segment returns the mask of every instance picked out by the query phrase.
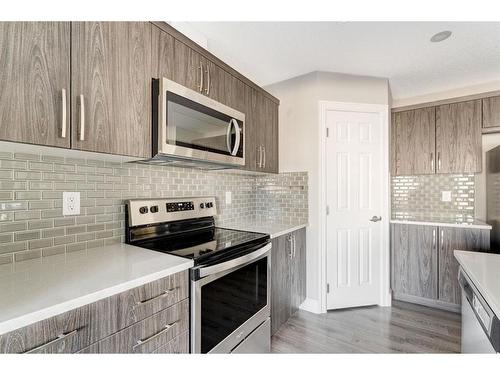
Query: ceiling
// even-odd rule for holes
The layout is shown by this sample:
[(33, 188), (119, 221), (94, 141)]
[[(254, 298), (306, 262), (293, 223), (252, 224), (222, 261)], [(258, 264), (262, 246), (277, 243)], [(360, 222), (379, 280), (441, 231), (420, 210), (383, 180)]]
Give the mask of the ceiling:
[[(257, 83), (264, 86), (314, 71), (326, 71), (388, 78), (394, 100), (500, 80), (500, 22), (210, 22), (190, 22), (186, 24), (196, 33), (203, 35), (211, 52)], [(454, 33), (450, 38), (440, 43), (429, 42), (432, 35), (443, 30), (450, 30)]]

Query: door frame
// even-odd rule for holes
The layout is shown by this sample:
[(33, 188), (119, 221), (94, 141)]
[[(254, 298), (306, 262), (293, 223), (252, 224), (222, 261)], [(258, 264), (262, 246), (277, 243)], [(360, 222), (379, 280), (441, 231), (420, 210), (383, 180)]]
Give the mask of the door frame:
[(319, 174), (318, 178), (319, 186), (319, 195), (318, 200), (319, 208), (318, 212), (319, 232), (320, 265), (319, 280), (319, 303), (321, 312), (326, 313), (327, 309), (327, 273), (326, 226), (326, 207), (327, 203), (326, 192), (326, 134), (327, 130), (326, 117), (326, 112), (330, 110), (341, 111), (347, 111), (375, 113), (379, 115), (382, 128), (382, 168), (383, 174), (382, 178), (383, 184), (381, 191), (382, 210), (381, 215), (383, 219), (381, 223), (382, 225), (381, 248), (382, 258), (380, 264), (381, 269), (380, 273), (382, 277), (379, 298), (379, 306), (391, 306), (390, 277), (390, 192), (389, 155), (389, 139), (390, 133), (389, 118), (390, 114), (388, 105), (330, 101), (320, 100), (319, 105), (319, 149), (318, 153), (319, 161)]

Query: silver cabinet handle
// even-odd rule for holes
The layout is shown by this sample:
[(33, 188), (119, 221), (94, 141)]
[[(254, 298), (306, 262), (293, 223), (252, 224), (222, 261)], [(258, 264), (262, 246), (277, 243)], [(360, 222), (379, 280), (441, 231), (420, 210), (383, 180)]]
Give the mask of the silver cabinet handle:
[(207, 86), (205, 90), (206, 95), (209, 96), (210, 94), (211, 79), (209, 66), (207, 64), (207, 68), (205, 72), (207, 73)]
[(294, 233), (293, 238), (293, 258), (297, 257), (296, 256), (296, 237)]
[(262, 168), (263, 168), (263, 146), (259, 146), (259, 167)]
[(444, 241), (444, 230), (441, 230), (440, 235), (440, 242), (442, 248)]
[(430, 155), (431, 161), (431, 171), (433, 172), (435, 171), (434, 164), (434, 154), (432, 151)]
[(262, 146), (263, 150), (263, 168), (267, 167), (266, 166), (266, 150), (265, 146)]
[(62, 97), (62, 110), (61, 129), (61, 138), (66, 138), (67, 122), (67, 106), (66, 93), (66, 89), (63, 88), (61, 91)]
[(69, 338), (70, 337), (74, 336), (78, 331), (78, 329), (76, 329), (68, 333), (63, 333), (59, 335), (54, 339), (48, 342), (25, 352), (25, 354), (35, 353), (45, 348), (53, 345), (54, 344)]
[(138, 348), (145, 344), (146, 344), (151, 341), (170, 330), (173, 326), (179, 322), (180, 320), (175, 321), (169, 324), (166, 324), (164, 328), (155, 334), (145, 339), (141, 339), (137, 341), (137, 343), (131, 348), (135, 351)]
[(437, 152), (437, 156), (438, 162), (437, 161), (438, 172), (441, 168), (441, 161), (440, 152)]
[(134, 308), (139, 306), (151, 303), (151, 302), (165, 298), (178, 289), (180, 288), (176, 287), (164, 291), (163, 293), (155, 297), (141, 301), (135, 303)]
[(80, 134), (79, 139), (80, 141), (84, 141), (85, 139), (85, 113), (84, 94), (80, 95)]
[(433, 242), (431, 243), (433, 243), (433, 247), (437, 246), (436, 245), (436, 229), (433, 229), (433, 233), (432, 234), (433, 238)]
[(203, 89), (204, 74), (203, 73), (203, 66), (201, 62), (199, 68), (200, 74), (200, 78), (199, 83), (200, 81), (198, 88), (199, 92), (202, 93)]
[(289, 254), (289, 258), (293, 258), (293, 244), (292, 235), (290, 235), (287, 237), (287, 241), (288, 241), (290, 245), (290, 249), (288, 250), (290, 250), (288, 256)]
[(371, 217), (370, 221), (375, 222), (381, 221), (382, 219), (382, 217), (380, 216), (372, 216), (372, 219)]

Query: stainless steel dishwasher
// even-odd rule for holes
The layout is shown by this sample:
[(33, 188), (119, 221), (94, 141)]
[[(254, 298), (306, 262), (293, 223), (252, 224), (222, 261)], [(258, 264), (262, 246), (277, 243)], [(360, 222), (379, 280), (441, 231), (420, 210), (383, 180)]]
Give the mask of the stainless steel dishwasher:
[(462, 317), (461, 350), (462, 353), (495, 353), (500, 352), (500, 323), (498, 318), (493, 312), (465, 272), (460, 268), (459, 277), (459, 281), (462, 291)]

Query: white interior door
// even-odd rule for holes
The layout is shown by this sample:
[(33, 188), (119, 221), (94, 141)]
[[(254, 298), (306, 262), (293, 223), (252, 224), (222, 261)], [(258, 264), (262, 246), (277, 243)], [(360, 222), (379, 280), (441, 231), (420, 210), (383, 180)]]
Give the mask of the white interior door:
[(376, 304), (380, 304), (382, 277), (381, 273), (383, 224), (377, 219), (388, 220), (381, 214), (386, 212), (384, 208), (386, 183), (387, 174), (384, 170), (384, 131), (380, 113), (326, 109), (325, 118), (329, 133), (325, 143), (326, 169), (326, 198), (328, 210), (326, 221), (326, 253), (328, 289), (327, 294), (327, 309), (343, 308)]

